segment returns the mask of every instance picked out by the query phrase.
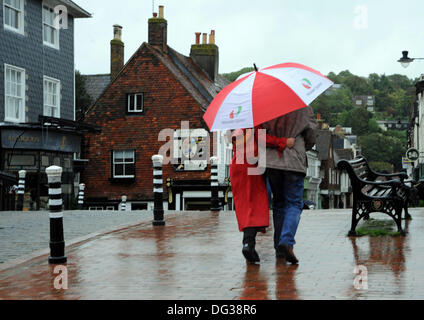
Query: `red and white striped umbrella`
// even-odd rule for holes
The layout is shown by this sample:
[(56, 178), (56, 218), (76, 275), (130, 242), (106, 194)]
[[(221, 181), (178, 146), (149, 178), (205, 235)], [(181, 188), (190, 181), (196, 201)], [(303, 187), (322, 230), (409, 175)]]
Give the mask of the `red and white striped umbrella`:
[(210, 104), (203, 117), (206, 123), (211, 131), (237, 129), (242, 128), (252, 128), (258, 125), (309, 105), (317, 97), (333, 85), (333, 82), (316, 70), (297, 63), (284, 63), (257, 70), (246, 74), (242, 75), (235, 81), (227, 86), (218, 93)]

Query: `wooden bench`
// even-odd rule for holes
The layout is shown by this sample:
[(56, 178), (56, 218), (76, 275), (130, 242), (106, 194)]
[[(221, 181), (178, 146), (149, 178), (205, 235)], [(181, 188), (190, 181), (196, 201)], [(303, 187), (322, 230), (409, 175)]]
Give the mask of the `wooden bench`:
[(405, 173), (400, 173), (386, 174), (373, 171), (369, 166), (367, 160), (363, 157), (359, 157), (352, 160), (340, 160), (337, 164), (337, 169), (347, 171), (351, 182), (353, 195), (352, 221), (349, 236), (356, 236), (356, 227), (361, 218), (368, 219), (371, 212), (380, 212), (385, 213), (394, 219), (399, 232), (403, 235), (406, 235), (401, 225), (402, 219), (402, 211), (405, 210), (405, 218), (410, 218), (408, 211), (408, 205), (410, 192), (410, 188), (404, 182), (409, 176)]

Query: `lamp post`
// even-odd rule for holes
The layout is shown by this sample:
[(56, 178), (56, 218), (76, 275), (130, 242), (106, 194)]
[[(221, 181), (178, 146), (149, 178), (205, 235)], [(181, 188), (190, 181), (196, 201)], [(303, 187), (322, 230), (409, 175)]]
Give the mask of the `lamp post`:
[(408, 57), (408, 51), (402, 51), (402, 57), (397, 61), (405, 68), (407, 68), (411, 62), (413, 62), (415, 60), (424, 60), (424, 58), (412, 58)]

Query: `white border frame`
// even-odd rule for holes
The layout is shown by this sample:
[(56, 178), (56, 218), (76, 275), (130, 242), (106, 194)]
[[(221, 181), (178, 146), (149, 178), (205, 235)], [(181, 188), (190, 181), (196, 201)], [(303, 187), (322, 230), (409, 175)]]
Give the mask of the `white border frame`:
[(45, 25), (43, 17), (44, 7), (46, 7), (53, 11), (54, 14), (54, 9), (50, 4), (43, 0), (42, 5), (42, 41), (45, 46), (58, 50), (60, 50), (60, 29), (56, 29), (55, 26), (48, 26), (53, 28), (58, 32), (56, 33), (57, 37), (56, 37), (57, 43), (58, 44), (54, 45), (48, 42), (44, 41), (44, 25)]
[(123, 164), (124, 166), (127, 164), (134, 164), (135, 167), (136, 159), (136, 151), (133, 149), (128, 149), (126, 150), (112, 150), (112, 167), (113, 177), (111, 177), (115, 179), (135, 178), (135, 174), (133, 175), (122, 175), (116, 176), (115, 171), (115, 152), (133, 152), (133, 162), (129, 163), (131, 162), (116, 163), (119, 164)]
[(44, 97), (45, 89), (44, 84), (45, 80), (52, 82), (54, 82), (57, 84), (57, 88), (58, 106), (58, 114), (59, 114), (58, 118), (61, 118), (61, 81), (58, 79), (57, 79), (47, 76), (44, 75), (43, 78), (43, 110), (42, 114), (45, 116), (47, 116), (45, 113), (45, 104)]
[(2, 11), (3, 9), (3, 26), (4, 30), (12, 31), (13, 32), (23, 35), (25, 35), (25, 1), (23, 0), (19, 0), (21, 4), (21, 8), (22, 8), (20, 12), (19, 22), (20, 28), (17, 29), (8, 25), (6, 25), (5, 20), (5, 10), (6, 4), (3, 0), (2, 7), (3, 5)]
[[(130, 113), (143, 113), (144, 111), (144, 93), (130, 93), (128, 94), (127, 103), (127, 112)], [(137, 99), (135, 98), (139, 95), (141, 95), (141, 104), (142, 102), (141, 110), (136, 110), (136, 109), (132, 111), (130, 109), (130, 101), (131, 96), (134, 96), (135, 101), (134, 102), (134, 108), (136, 107), (136, 103)]]
[[(4, 63), (4, 121), (6, 122), (21, 123), (25, 123), (26, 115), (26, 70), (22, 68), (18, 67), (8, 64)], [(19, 119), (11, 118), (7, 118), (6, 105), (6, 69), (8, 68), (13, 69), (15, 70), (23, 73), (21, 87), (22, 85), (23, 95), (22, 101), (23, 99), (21, 118)]]

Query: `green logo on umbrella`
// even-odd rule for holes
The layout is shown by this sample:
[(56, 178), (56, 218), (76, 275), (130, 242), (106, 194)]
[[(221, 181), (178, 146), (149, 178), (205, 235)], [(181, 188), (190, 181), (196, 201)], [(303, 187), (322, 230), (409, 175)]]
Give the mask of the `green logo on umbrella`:
[(302, 84), (305, 88), (309, 90), (310, 89), (312, 88), (312, 84), (310, 80), (306, 78), (303, 78), (302, 80)]
[(230, 119), (233, 119), (238, 116), (241, 112), (243, 108), (242, 106), (239, 106), (236, 113), (235, 113), (234, 109), (230, 114)]

